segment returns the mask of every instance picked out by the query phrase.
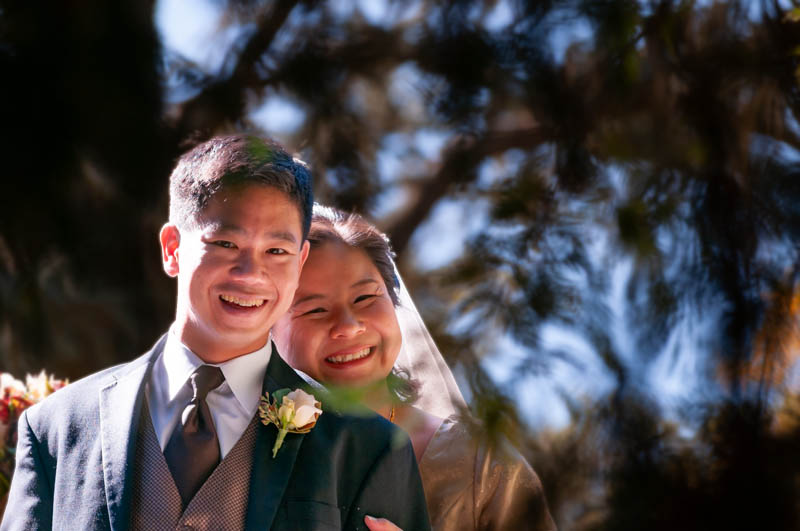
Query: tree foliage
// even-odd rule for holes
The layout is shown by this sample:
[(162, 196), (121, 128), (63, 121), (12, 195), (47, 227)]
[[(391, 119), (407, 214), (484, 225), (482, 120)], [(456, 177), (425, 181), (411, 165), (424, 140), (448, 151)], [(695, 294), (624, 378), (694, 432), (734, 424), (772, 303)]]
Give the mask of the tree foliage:
[[(795, 1), (471, 0), (448, 2), (386, 0), (381, 17), (339, 2), (218, 0), (220, 29), (237, 35), (218, 69), (196, 62), (162, 46), (154, 20), (155, 2), (88, 2), (77, 10), (66, 4), (36, 5), (0, 0), (0, 56), (5, 190), (0, 205), (0, 365), (18, 374), (42, 368), (75, 378), (145, 350), (172, 319), (174, 287), (159, 269), (156, 233), (166, 216), (166, 179), (176, 157), (188, 146), (218, 133), (239, 129), (275, 134), (253, 111), (270, 98), (283, 97), (303, 112), (302, 124), (279, 138), (313, 165), (318, 200), (367, 214), (390, 234), (406, 277), (447, 359), (470, 385), (476, 414), (516, 438), (541, 474), (561, 527), (579, 529), (697, 528), (797, 527), (799, 512), (792, 489), (799, 475), (796, 391), (786, 385), (797, 353), (798, 243), (800, 228), (800, 10)], [(557, 326), (584, 341), (614, 380), (613, 392), (599, 398), (569, 397), (574, 422), (559, 432), (530, 431), (509, 394), (488, 376), (481, 360), (497, 354), (499, 341), (512, 340), (526, 355), (511, 371), (520, 381), (558, 359), (579, 365), (579, 356), (541, 340), (544, 326)], [(415, 237), (445, 204), (457, 205), (480, 222), (460, 255), (434, 271), (417, 267)], [(642, 377), (668, 345), (697, 357), (702, 386), (672, 419)], [(460, 233), (456, 229), (431, 236), (444, 242)], [(612, 291), (622, 282), (624, 299), (613, 303)]]

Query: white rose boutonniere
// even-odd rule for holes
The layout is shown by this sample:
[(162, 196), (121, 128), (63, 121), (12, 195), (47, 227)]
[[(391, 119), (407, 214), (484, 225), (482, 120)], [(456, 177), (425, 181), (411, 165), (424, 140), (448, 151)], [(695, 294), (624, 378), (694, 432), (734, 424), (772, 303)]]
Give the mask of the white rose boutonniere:
[(271, 402), (268, 392), (261, 397), (258, 410), (263, 424), (267, 425), (274, 424), (279, 430), (278, 436), (273, 447), (272, 457), (274, 458), (280, 448), (287, 433), (308, 433), (315, 425), (317, 420), (322, 413), (321, 404), (314, 396), (300, 389), (292, 391), (288, 389), (281, 389), (273, 393)]

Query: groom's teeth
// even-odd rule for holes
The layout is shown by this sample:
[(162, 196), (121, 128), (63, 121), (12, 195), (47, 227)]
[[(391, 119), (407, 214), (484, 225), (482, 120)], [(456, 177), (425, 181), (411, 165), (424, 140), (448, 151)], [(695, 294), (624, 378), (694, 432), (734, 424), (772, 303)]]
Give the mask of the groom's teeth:
[(244, 299), (237, 297), (229, 295), (220, 295), (220, 298), (224, 301), (244, 307), (258, 307), (262, 305), (265, 301), (264, 299)]
[(326, 357), (326, 361), (334, 363), (342, 363), (358, 359), (360, 359), (369, 355), (371, 348), (367, 347), (363, 349), (353, 353), (335, 356)]

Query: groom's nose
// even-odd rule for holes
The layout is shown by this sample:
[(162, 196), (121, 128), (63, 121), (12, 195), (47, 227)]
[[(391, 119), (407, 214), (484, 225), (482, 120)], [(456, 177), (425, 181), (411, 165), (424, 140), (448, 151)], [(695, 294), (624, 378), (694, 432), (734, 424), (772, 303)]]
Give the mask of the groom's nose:
[(266, 276), (266, 268), (262, 262), (251, 251), (241, 250), (237, 255), (231, 267), (231, 275), (237, 278), (253, 278)]
[(336, 338), (344, 338), (357, 336), (365, 330), (364, 324), (353, 312), (348, 309), (342, 309), (335, 313), (333, 324), (331, 328), (331, 337)]

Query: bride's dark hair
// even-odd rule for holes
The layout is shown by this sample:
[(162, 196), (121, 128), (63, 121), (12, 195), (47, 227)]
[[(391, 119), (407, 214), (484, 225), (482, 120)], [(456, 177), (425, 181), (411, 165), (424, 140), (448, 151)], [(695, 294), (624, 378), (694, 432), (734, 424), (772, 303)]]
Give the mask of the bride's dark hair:
[(393, 304), (397, 306), (399, 302), (398, 293), (399, 283), (394, 270), (394, 260), (395, 254), (392, 250), (388, 237), (357, 213), (347, 213), (335, 208), (315, 204), (313, 208), (311, 227), (308, 234), (308, 239), (312, 249), (318, 247), (327, 242), (339, 242), (351, 247), (362, 249), (366, 253), (377, 269), (383, 280)]
[[(399, 282), (395, 273), (394, 260), (395, 254), (392, 250), (388, 237), (358, 214), (345, 212), (332, 207), (315, 204), (308, 237), (312, 250), (326, 243), (337, 242), (354, 248), (363, 249), (380, 274), (395, 307), (399, 304)], [(388, 388), (400, 402), (409, 404), (415, 402), (419, 395), (419, 384), (404, 370), (393, 368), (387, 379)]]

